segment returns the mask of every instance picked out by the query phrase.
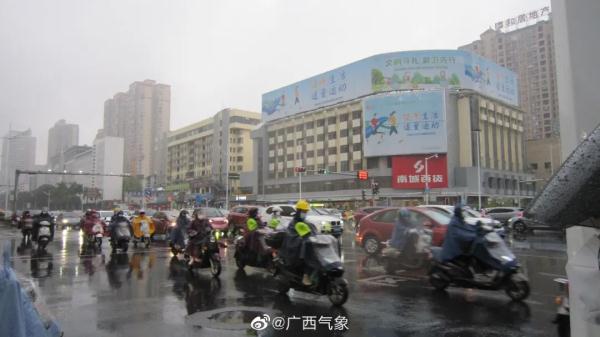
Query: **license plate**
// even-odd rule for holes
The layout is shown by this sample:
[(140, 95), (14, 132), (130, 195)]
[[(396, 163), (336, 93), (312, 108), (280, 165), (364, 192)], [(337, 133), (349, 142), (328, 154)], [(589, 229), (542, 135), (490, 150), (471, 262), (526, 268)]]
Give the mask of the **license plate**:
[(50, 236), (50, 229), (46, 227), (41, 227), (39, 230), (39, 236)]

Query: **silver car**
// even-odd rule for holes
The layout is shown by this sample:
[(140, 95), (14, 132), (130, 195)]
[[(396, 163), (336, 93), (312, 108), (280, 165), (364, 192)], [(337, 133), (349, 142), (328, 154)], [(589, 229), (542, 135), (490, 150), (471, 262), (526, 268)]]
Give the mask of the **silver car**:
[(493, 208), (489, 208), (485, 209), (485, 215), (499, 221), (506, 225), (511, 218), (518, 217), (522, 216), (523, 212), (523, 208), (515, 207), (495, 207)]

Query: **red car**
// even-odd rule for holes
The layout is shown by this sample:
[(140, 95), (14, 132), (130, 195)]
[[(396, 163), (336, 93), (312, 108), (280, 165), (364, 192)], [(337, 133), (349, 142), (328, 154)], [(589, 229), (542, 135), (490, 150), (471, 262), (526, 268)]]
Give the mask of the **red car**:
[(230, 224), (238, 227), (245, 226), (248, 217), (248, 213), (249, 209), (253, 207), (259, 210), (258, 214), (260, 215), (265, 214), (265, 208), (261, 206), (247, 205), (238, 205), (240, 206), (233, 207), (227, 217)]
[(354, 224), (358, 224), (363, 217), (367, 216), (367, 215), (380, 210), (385, 209), (385, 207), (379, 207), (373, 206), (375, 207), (367, 207), (361, 208), (355, 211), (353, 215), (354, 217)]
[(223, 230), (227, 230), (228, 228), (229, 221), (219, 209), (206, 207), (203, 207), (194, 209), (194, 214), (198, 213), (208, 219), (210, 224), (213, 229)]
[[(359, 223), (356, 229), (355, 242), (362, 247), (369, 254), (377, 254), (382, 247), (382, 242), (388, 241), (391, 238), (399, 207), (394, 207), (376, 211), (364, 217)], [(432, 230), (432, 246), (441, 246), (442, 244), (451, 218), (438, 212), (423, 208), (409, 207), (408, 209), (413, 220)]]

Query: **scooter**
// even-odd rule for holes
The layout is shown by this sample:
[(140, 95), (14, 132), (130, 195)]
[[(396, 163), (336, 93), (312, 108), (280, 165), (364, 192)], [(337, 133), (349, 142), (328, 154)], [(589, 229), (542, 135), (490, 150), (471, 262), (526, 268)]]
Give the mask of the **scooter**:
[[(337, 245), (337, 241), (333, 236), (324, 234), (319, 234), (311, 236), (307, 239), (310, 246), (311, 255), (310, 264), (314, 271), (312, 274), (312, 284), (308, 286), (303, 284), (304, 267), (301, 265), (291, 266), (281, 257), (277, 256), (274, 260), (279, 287), (279, 293), (286, 294), (290, 289), (322, 296), (327, 296), (331, 303), (335, 306), (341, 306), (347, 301), (349, 293), (347, 281), (343, 278), (344, 270), (340, 257), (336, 251)], [(284, 234), (267, 241), (274, 248), (279, 249), (284, 239)]]
[[(270, 248), (261, 253), (256, 252), (250, 249), (249, 248), (243, 235), (240, 235), (234, 239), (235, 251), (234, 256), (238, 269), (243, 270), (245, 266), (249, 266), (253, 267), (266, 269), (269, 273), (274, 274), (275, 272), (275, 267), (273, 261), (273, 250)], [(261, 240), (266, 240), (266, 237), (272, 233), (264, 228), (255, 230), (258, 232), (254, 235), (261, 235)]]
[(142, 235), (140, 238), (134, 237), (134, 248), (137, 248), (138, 242), (138, 241), (144, 243), (145, 243), (145, 248), (149, 248), (151, 240), (150, 226), (149, 225), (146, 221), (142, 221), (140, 228)]
[(45, 220), (39, 223), (39, 226), (37, 240), (37, 245), (38, 251), (44, 251), (47, 245), (50, 241), (51, 235), (51, 223)]
[(381, 252), (380, 262), (384, 267), (388, 274), (392, 274), (401, 269), (415, 270), (428, 267), (431, 259), (431, 253), (432, 231), (425, 228), (420, 229), (412, 228), (407, 232), (407, 242), (405, 248), (401, 251), (391, 246), (389, 240), (383, 243), (384, 247)]
[(441, 252), (441, 247), (432, 247), (433, 259), (431, 268), (429, 272), (429, 283), (437, 290), (445, 290), (450, 284), (460, 287), (487, 290), (498, 290), (503, 289), (512, 300), (521, 301), (528, 297), (530, 290), (528, 279), (520, 271), (520, 266), (514, 254), (509, 250), (504, 241), (491, 227), (478, 223), (477, 236), (471, 245), (471, 251), (469, 255), (460, 257), (450, 262), (441, 262), (439, 256)]
[(217, 230), (211, 230), (210, 233), (203, 238), (199, 238), (199, 233), (195, 230), (189, 230), (188, 233), (189, 237), (188, 246), (186, 249), (189, 253), (183, 256), (187, 262), (189, 271), (191, 272), (195, 269), (199, 269), (210, 268), (211, 274), (215, 277), (219, 276), (222, 268), (219, 248), (220, 246), (220, 241), (223, 235), (221, 231)]
[(555, 301), (557, 305), (557, 311), (556, 316), (553, 323), (557, 325), (557, 331), (559, 337), (570, 337), (570, 318), (569, 295), (569, 283), (568, 279), (562, 278), (557, 278), (553, 280), (558, 284), (560, 294), (556, 296)]
[(101, 250), (103, 235), (104, 237), (104, 227), (100, 221), (94, 223), (91, 229), (88, 233), (85, 234), (85, 240), (86, 246), (91, 247), (96, 247)]
[(114, 237), (112, 237), (110, 242), (112, 249), (112, 253), (116, 253), (117, 249), (121, 249), (123, 253), (127, 252), (129, 246), (129, 242), (131, 239), (131, 234), (128, 222), (123, 221), (118, 223), (117, 222), (117, 226), (114, 230)]

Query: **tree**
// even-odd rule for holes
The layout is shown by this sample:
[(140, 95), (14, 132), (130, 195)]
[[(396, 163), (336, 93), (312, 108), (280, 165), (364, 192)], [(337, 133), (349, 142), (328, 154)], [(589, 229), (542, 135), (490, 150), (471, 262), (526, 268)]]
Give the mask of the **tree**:
[(385, 83), (385, 79), (383, 73), (378, 69), (372, 69), (372, 84), (373, 88), (380, 87), (378, 86), (383, 86)]
[(460, 84), (460, 80), (458, 76), (456, 74), (452, 74), (451, 78), (450, 76), (449, 84), (455, 86), (461, 85)]

